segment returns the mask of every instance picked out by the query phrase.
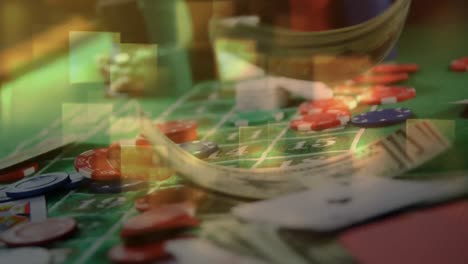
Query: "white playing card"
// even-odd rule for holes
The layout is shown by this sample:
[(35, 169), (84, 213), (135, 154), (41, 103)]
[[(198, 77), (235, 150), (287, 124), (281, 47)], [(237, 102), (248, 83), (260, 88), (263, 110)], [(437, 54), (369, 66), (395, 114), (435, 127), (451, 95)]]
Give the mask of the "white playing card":
[(332, 181), (317, 188), (273, 199), (237, 206), (232, 211), (234, 215), (244, 220), (267, 223), (293, 229), (307, 229), (319, 231), (330, 231), (338, 229), (409, 206), (417, 204), (434, 202), (458, 196), (468, 191), (468, 178), (460, 178), (450, 181), (431, 181), (423, 182), (407, 181), (373, 177), (352, 177), (349, 182), (342, 182)]

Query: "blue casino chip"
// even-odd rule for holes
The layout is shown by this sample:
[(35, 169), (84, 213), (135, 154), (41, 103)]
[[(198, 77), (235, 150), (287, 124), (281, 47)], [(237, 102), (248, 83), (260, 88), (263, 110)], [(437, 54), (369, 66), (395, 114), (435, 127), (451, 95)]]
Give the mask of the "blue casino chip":
[(394, 108), (390, 109), (381, 109), (360, 114), (353, 117), (351, 121), (352, 124), (359, 127), (381, 127), (388, 126), (404, 122), (413, 116), (413, 112), (409, 109), (405, 108)]
[(95, 193), (106, 194), (119, 193), (133, 191), (137, 191), (141, 189), (146, 188), (148, 185), (146, 181), (134, 180), (124, 180), (126, 181), (104, 182), (98, 182), (94, 181), (90, 183), (89, 187), (92, 192)]
[(6, 202), (14, 200), (14, 199), (8, 196), (7, 197), (6, 190), (8, 189), (9, 185), (5, 185), (0, 187), (0, 203)]
[(51, 173), (39, 175), (24, 179), (15, 183), (11, 184), (5, 192), (8, 197), (15, 199), (20, 199), (24, 198), (37, 196), (42, 195), (48, 192), (61, 188), (71, 181), (67, 173), (59, 172), (54, 172), (56, 173)]
[(67, 184), (65, 184), (63, 188), (67, 190), (72, 190), (77, 188), (89, 182), (89, 179), (77, 172), (74, 172), (68, 175), (70, 180)]

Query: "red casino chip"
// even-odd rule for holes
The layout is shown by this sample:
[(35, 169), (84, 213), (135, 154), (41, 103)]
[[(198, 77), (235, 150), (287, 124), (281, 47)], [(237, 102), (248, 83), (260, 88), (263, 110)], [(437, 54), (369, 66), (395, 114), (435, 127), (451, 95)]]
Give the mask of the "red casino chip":
[(71, 218), (53, 218), (38, 222), (29, 222), (16, 225), (0, 235), (0, 239), (8, 245), (12, 247), (45, 245), (64, 238), (72, 234), (77, 229), (77, 224), (75, 220)]
[(37, 163), (33, 163), (33, 164), (28, 165), (21, 168), (14, 169), (10, 171), (0, 173), (0, 183), (9, 183), (17, 181), (22, 179), (37, 172), (39, 168), (38, 164)]
[(304, 103), (300, 105), (299, 110), (302, 115), (310, 115), (322, 113), (330, 113), (340, 115), (350, 115), (350, 109), (354, 109), (357, 105), (356, 101), (353, 97), (347, 96), (338, 96), (333, 98), (321, 100), (317, 100), (309, 102)]
[(396, 74), (374, 75), (363, 75), (358, 77), (353, 80), (357, 84), (365, 84), (384, 85), (388, 85), (406, 81), (409, 79), (409, 75), (406, 73), (400, 73)]
[(370, 89), (369, 91), (358, 97), (359, 102), (363, 104), (370, 105), (374, 105), (391, 104), (408, 100), (416, 97), (416, 91), (414, 88), (402, 87), (377, 86)]
[(450, 65), (450, 69), (455, 72), (468, 72), (468, 57), (464, 57), (452, 61)]
[(350, 115), (339, 115), (331, 113), (318, 113), (320, 114), (305, 115), (298, 119), (290, 121), (290, 127), (295, 130), (303, 132), (310, 131), (319, 131), (332, 128), (343, 126), (347, 124), (350, 120)]
[(128, 220), (124, 225), (120, 234), (122, 238), (129, 239), (145, 236), (149, 234), (171, 230), (177, 230), (199, 226), (199, 221), (191, 216), (190, 210), (194, 210), (189, 207), (181, 205), (167, 205), (165, 206), (149, 210)]
[(413, 73), (419, 71), (419, 65), (417, 64), (398, 64), (394, 63), (396, 64), (382, 64), (375, 66), (372, 70), (373, 73), (385, 74), (402, 73)]
[(106, 148), (96, 149), (87, 151), (83, 153), (76, 157), (74, 164), (76, 171), (82, 175), (88, 178), (98, 181), (109, 181), (118, 180), (121, 178), (121, 174), (119, 170), (110, 162), (108, 158), (109, 154), (109, 150)]

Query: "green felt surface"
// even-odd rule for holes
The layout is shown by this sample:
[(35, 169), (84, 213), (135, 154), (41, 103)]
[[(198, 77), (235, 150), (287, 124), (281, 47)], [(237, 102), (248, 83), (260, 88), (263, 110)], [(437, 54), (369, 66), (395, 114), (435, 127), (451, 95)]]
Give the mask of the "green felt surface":
[[(180, 98), (143, 99), (136, 101), (125, 99), (109, 99), (104, 96), (105, 83), (100, 79), (94, 59), (96, 55), (108, 51), (113, 43), (107, 35), (87, 40), (74, 50), (72, 56), (64, 55), (2, 86), (0, 90), (1, 127), (0, 136), (2, 140), (1, 158), (13, 151), (26, 140), (35, 136), (55, 134), (59, 137), (71, 132), (86, 136), (85, 144), (68, 146), (59, 155), (40, 162), (41, 172), (64, 171), (73, 172), (73, 158), (81, 152), (99, 146), (105, 146), (117, 139), (132, 137), (139, 133), (137, 128), (128, 127), (125, 123), (126, 118), (136, 116), (138, 104), (154, 119), (169, 108), (164, 119), (193, 119), (199, 123), (200, 138), (217, 142), (222, 150), (209, 157), (207, 161), (221, 165), (248, 168), (275, 168), (295, 165), (344, 153), (355, 144), (362, 146), (394, 131), (398, 126), (379, 129), (366, 129), (359, 139), (360, 129), (352, 126), (327, 132), (298, 133), (288, 129), (288, 122), (294, 115), (296, 108), (286, 109), (286, 121), (255, 127), (235, 128), (228, 124), (226, 116), (234, 107), (233, 93), (230, 89), (218, 90), (216, 86), (204, 84), (189, 90), (187, 96)], [(468, 167), (468, 120), (459, 118), (462, 107), (449, 104), (449, 102), (468, 98), (468, 74), (454, 73), (448, 70), (450, 60), (465, 54), (468, 38), (464, 28), (456, 25), (438, 26), (411, 26), (406, 29), (398, 47), (398, 62), (414, 62), (420, 64), (421, 71), (413, 75), (407, 84), (416, 87), (419, 96), (413, 100), (395, 105), (411, 108), (419, 119), (449, 120), (453, 123), (448, 127), (444, 121), (441, 129), (454, 141), (454, 147), (437, 159), (410, 173), (411, 177), (433, 177), (443, 173), (466, 171)], [(63, 249), (67, 263), (107, 263), (106, 253), (110, 247), (120, 242), (118, 235), (123, 222), (137, 212), (133, 208), (133, 200), (147, 190), (116, 195), (91, 194), (85, 187), (74, 191), (53, 193), (47, 196), (48, 217), (73, 216), (79, 223), (79, 233), (67, 240), (48, 246), (57, 249)], [(153, 190), (181, 183), (180, 179), (176, 175), (163, 182), (152, 182)], [(40, 141), (42, 136), (38, 136), (35, 142), (25, 144), (25, 148)], [(86, 134), (98, 125), (102, 125), (102, 129)], [(76, 82), (72, 80), (94, 80), (94, 82)], [(102, 110), (109, 115), (98, 115)], [(61, 120), (57, 126), (53, 124), (56, 120)], [(369, 108), (358, 108), (363, 111)]]

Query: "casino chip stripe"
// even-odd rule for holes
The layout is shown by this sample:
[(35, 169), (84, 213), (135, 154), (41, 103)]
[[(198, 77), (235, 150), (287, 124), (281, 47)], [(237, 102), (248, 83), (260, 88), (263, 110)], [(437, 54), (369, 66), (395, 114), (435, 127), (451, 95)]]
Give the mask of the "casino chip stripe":
[(20, 199), (30, 197), (38, 196), (61, 188), (70, 182), (69, 177), (67, 173), (59, 172), (54, 172), (56, 173), (51, 173), (39, 175), (21, 180), (10, 185), (5, 191), (7, 196), (16, 199)]
[(208, 141), (191, 141), (193, 142), (188, 142), (180, 144), (178, 145), (182, 148), (188, 152), (196, 157), (201, 159), (209, 157), (212, 154), (218, 151), (219, 149), (218, 145), (214, 142)]
[(363, 104), (370, 105), (374, 105), (393, 104), (398, 102), (402, 102), (416, 97), (416, 91), (414, 88), (406, 87), (399, 87), (379, 86), (375, 86), (368, 91), (358, 97), (358, 101)]
[(23, 179), (23, 178), (33, 174), (37, 172), (39, 168), (38, 163), (34, 163), (23, 167), (19, 169), (15, 169), (11, 171), (5, 173), (1, 173), (0, 176), (0, 183), (9, 183)]
[(52, 218), (39, 222), (27, 222), (16, 225), (4, 232), (0, 236), (0, 240), (9, 246), (14, 247), (35, 246), (46, 245), (58, 240), (65, 238), (72, 234), (77, 228), (77, 222), (72, 218)]
[(332, 128), (343, 126), (347, 124), (350, 120), (350, 115), (339, 115), (331, 113), (317, 113), (319, 114), (306, 115), (294, 120), (290, 121), (290, 127), (295, 130), (302, 132), (311, 131), (319, 131), (327, 129)]
[(413, 116), (413, 112), (409, 109), (403, 108), (393, 108), (391, 109), (382, 109), (368, 112), (357, 115), (352, 118), (351, 123), (356, 126), (361, 127), (380, 127), (392, 125), (404, 122)]
[(257, 110), (259, 111), (239, 112), (235, 113), (233, 117), (230, 119), (230, 123), (235, 126), (240, 127), (260, 125), (269, 123), (274, 122), (278, 122), (284, 119), (285, 115), (283, 111), (278, 110), (274, 111), (262, 110)]
[(86, 177), (98, 181), (111, 181), (120, 179), (121, 175), (120, 171), (113, 166), (108, 159), (108, 154), (109, 150), (106, 148), (96, 149), (87, 151), (77, 156), (74, 163), (75, 168), (77, 172)]

